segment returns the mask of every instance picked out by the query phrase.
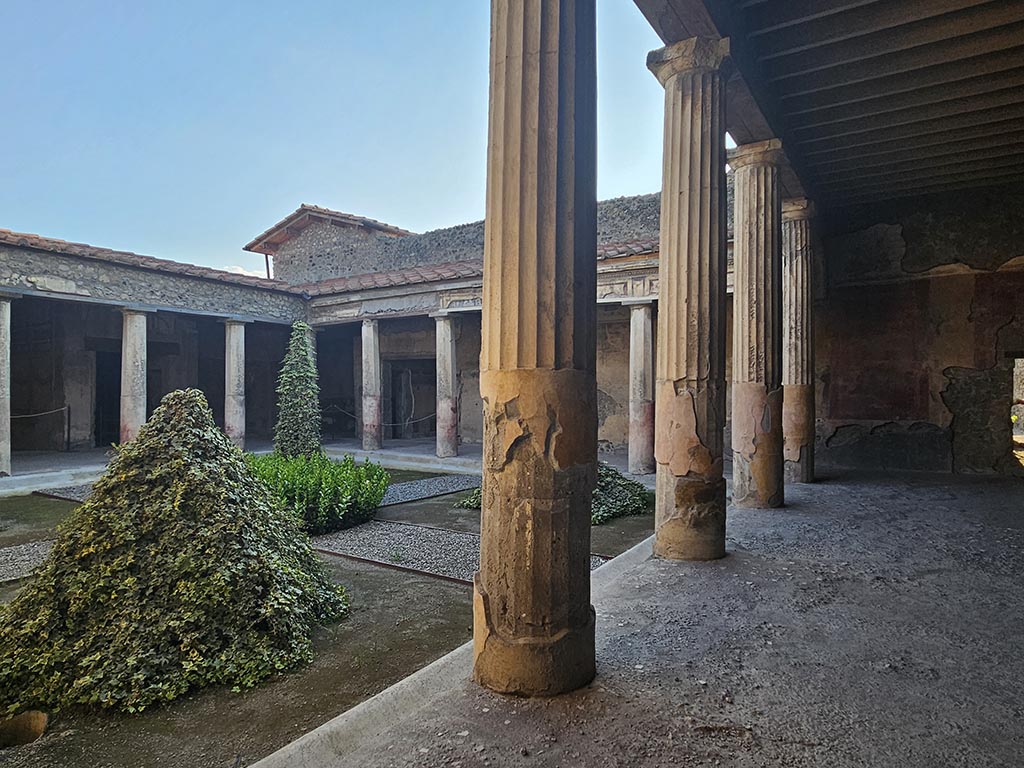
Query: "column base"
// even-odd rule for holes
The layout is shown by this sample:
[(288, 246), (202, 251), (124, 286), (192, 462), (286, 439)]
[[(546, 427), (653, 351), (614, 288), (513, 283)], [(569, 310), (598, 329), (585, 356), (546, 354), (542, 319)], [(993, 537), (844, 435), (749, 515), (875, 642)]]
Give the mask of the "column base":
[(709, 479), (674, 476), (665, 465), (657, 467), (654, 556), (672, 560), (706, 561), (725, 557), (726, 507), (726, 486), (724, 478)]
[(770, 391), (762, 382), (733, 382), (733, 505), (746, 508), (776, 508), (784, 505), (784, 492), (782, 414), (783, 398), (781, 387)]
[(563, 630), (549, 637), (532, 637), (511, 641), (498, 636), (490, 619), (488, 596), (482, 589), (478, 573), (474, 579), (474, 623), (477, 629), (474, 635), (474, 655), (473, 678), (475, 682), (498, 693), (531, 696), (552, 696), (573, 691), (591, 682), (596, 675), (595, 652), (595, 612), (593, 606), (588, 607), (586, 623), (582, 626)]

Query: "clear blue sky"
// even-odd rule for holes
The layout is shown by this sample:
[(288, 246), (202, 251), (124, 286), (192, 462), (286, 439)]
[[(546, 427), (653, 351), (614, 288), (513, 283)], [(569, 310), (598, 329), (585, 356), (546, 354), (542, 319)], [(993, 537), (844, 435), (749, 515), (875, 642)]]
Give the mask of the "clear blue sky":
[[(484, 205), (489, 4), (484, 0), (347, 0), (238, 1), (56, 0), (45, 2), (0, 2), (4, 65), (0, 71), (0, 227), (212, 266), (262, 270), (262, 257), (240, 251), (242, 245), (304, 202), (361, 214), (420, 231), (481, 219)], [(662, 89), (645, 67), (645, 55), (660, 43), (631, 0), (599, 0), (599, 198), (651, 192), (660, 186)]]

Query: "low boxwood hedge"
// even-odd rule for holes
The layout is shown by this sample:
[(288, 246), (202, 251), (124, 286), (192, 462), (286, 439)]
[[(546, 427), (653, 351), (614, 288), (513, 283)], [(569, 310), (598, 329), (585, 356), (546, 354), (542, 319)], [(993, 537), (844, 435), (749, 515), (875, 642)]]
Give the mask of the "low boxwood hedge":
[(308, 533), (316, 535), (354, 526), (371, 519), (383, 498), (390, 481), (387, 471), (380, 466), (369, 462), (358, 464), (350, 456), (335, 461), (322, 454), (288, 457), (275, 453), (266, 455), (248, 455), (247, 459), (250, 469), (271, 491), (283, 506), (294, 514)]

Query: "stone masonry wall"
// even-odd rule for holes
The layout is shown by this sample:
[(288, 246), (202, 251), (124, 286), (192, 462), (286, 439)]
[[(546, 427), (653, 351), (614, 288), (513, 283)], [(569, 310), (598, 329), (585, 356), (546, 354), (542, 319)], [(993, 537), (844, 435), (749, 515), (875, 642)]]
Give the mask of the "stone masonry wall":
[(891, 202), (862, 208), (828, 220), (824, 247), (828, 273), (828, 296), (817, 303), (818, 451), (822, 462), (845, 466), (966, 472), (1017, 472), (1020, 464), (1012, 460), (1009, 411), (1013, 394), (1013, 358), (1024, 356), (1024, 216), (1024, 192), (1007, 187)]
[(134, 268), (102, 261), (0, 245), (0, 289), (5, 288), (51, 292), (66, 298), (85, 297), (120, 304), (138, 304), (170, 309), (180, 309), (219, 315), (240, 315), (268, 320), (287, 322), (305, 318), (305, 305), (301, 296), (235, 284)]

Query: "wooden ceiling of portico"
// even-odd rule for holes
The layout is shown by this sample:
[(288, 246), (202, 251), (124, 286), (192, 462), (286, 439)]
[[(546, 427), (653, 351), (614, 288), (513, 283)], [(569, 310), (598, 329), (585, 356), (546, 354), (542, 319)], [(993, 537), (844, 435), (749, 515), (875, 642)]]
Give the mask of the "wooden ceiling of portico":
[(810, 194), (834, 205), (960, 188), (1024, 181), (1024, 0), (634, 0), (666, 44), (695, 35), (718, 34), (729, 37), (738, 74), (729, 81), (727, 125), (739, 143), (776, 136), (781, 138), (793, 167)]

